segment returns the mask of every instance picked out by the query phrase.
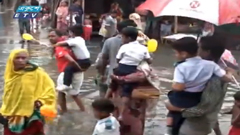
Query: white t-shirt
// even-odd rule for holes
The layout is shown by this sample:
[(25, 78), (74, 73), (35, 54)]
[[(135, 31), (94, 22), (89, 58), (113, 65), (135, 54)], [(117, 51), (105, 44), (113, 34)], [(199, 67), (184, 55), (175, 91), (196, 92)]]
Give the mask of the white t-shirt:
[(133, 41), (135, 42), (131, 42), (127, 44), (122, 45), (120, 48), (116, 57), (118, 59), (120, 59), (120, 62), (118, 62), (122, 64), (129, 65), (138, 66), (142, 60), (147, 59), (151, 58), (151, 57), (146, 46), (142, 45), (137, 41)]
[(109, 116), (109, 117), (99, 120), (98, 121), (95, 126), (94, 131), (92, 135), (120, 135), (120, 125), (116, 118), (112, 116)]
[(66, 41), (67, 42), (70, 47), (71, 45), (74, 54), (77, 59), (88, 59), (90, 58), (90, 54), (85, 43), (85, 40), (81, 37), (74, 37), (76, 38), (71, 38)]

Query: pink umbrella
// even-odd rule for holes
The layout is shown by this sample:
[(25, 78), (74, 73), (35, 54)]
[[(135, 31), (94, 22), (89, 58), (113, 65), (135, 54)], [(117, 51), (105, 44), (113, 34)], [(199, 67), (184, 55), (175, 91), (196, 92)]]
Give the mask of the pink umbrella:
[(154, 16), (158, 17), (159, 16), (177, 16), (193, 18), (201, 20), (212, 23), (212, 24), (219, 25), (231, 23), (236, 23), (240, 14), (240, 7), (239, 0), (147, 0), (147, 1), (140, 5), (136, 10), (140, 11), (145, 10), (149, 10), (153, 12)]

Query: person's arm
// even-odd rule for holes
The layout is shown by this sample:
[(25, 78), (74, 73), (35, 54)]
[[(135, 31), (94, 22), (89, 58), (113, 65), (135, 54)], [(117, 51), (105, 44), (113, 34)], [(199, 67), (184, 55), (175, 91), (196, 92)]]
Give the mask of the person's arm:
[(173, 80), (172, 89), (176, 91), (183, 91), (185, 88), (185, 81), (184, 74), (181, 70), (180, 66), (177, 66), (174, 71), (174, 76)]
[(231, 124), (236, 126), (239, 127), (240, 127), (240, 113), (233, 119)]
[(126, 45), (122, 45), (119, 50), (116, 56), (117, 61), (119, 64), (119, 62), (122, 58), (126, 50), (127, 46)]
[[(183, 117), (197, 117), (201, 116), (205, 114), (214, 108), (218, 105), (222, 104), (223, 100), (224, 97), (227, 90), (227, 86), (229, 85), (225, 84), (223, 85), (219, 78), (215, 77), (210, 80), (206, 86), (206, 87), (203, 92), (200, 103), (196, 106), (190, 108), (184, 109), (182, 113)], [(216, 90), (216, 91), (214, 90), (215, 88)], [(216, 93), (217, 92), (219, 93)]]
[(106, 75), (105, 74), (106, 68), (108, 64), (109, 59), (110, 47), (109, 39), (108, 39), (104, 42), (103, 47), (101, 53), (102, 54), (101, 58), (102, 62), (100, 65), (99, 74), (102, 76)]
[(57, 48), (56, 50), (55, 48), (56, 57), (61, 58), (59, 57), (64, 57), (65, 58), (70, 62), (77, 66), (81, 71), (82, 69), (78, 63), (72, 58), (74, 57), (71, 57), (67, 51), (63, 48)]
[(82, 69), (78, 63), (68, 54), (65, 54), (64, 56), (68, 61), (72, 63), (76, 66), (81, 70), (82, 70)]
[(152, 62), (152, 59), (150, 54), (147, 49), (146, 47), (146, 50), (145, 55), (146, 53), (144, 60), (145, 58), (145, 61), (149, 64), (153, 63)]
[(226, 71), (221, 68), (220, 66), (215, 63), (214, 64), (215, 68), (214, 66), (214, 74), (219, 77), (222, 79), (220, 80), (223, 80), (225, 82), (231, 82), (232, 80), (232, 73), (230, 71)]
[(55, 47), (58, 46), (65, 46), (69, 44), (65, 41), (60, 41), (62, 42), (59, 42), (54, 45)]
[[(36, 90), (35, 92), (36, 100), (42, 105), (48, 105), (55, 109), (56, 107), (56, 103), (57, 97), (56, 99), (55, 85), (53, 81), (47, 73), (42, 69), (38, 72), (39, 78), (43, 78), (41, 80), (43, 85), (42, 85), (38, 87), (43, 87), (41, 88)], [(39, 83), (41, 83), (40, 81)]]
[(70, 39), (56, 43), (54, 46), (75, 46), (76, 42), (79, 42), (77, 41), (73, 38), (70, 38)]

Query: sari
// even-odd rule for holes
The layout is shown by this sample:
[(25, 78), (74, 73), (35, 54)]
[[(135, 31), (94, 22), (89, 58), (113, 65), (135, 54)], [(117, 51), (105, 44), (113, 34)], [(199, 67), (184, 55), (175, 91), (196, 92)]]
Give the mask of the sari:
[(68, 25), (67, 21), (68, 11), (68, 7), (58, 7), (57, 12), (56, 10), (57, 20), (57, 29), (64, 31), (67, 30)]
[(28, 63), (24, 70), (18, 71), (14, 71), (14, 67), (13, 62), (14, 59), (17, 54), (23, 52), (28, 52), (24, 49), (16, 49), (11, 52), (7, 62), (5, 71), (4, 76), (4, 86), (3, 101), (2, 106), (0, 111), (3, 119), (7, 121), (4, 125), (4, 135), (29, 135), (27, 134), (36, 135), (43, 135), (44, 117), (40, 115), (39, 108), (34, 107), (37, 100), (43, 105), (48, 105), (55, 109), (56, 109), (56, 96), (54, 83), (45, 71), (41, 68), (33, 64)]

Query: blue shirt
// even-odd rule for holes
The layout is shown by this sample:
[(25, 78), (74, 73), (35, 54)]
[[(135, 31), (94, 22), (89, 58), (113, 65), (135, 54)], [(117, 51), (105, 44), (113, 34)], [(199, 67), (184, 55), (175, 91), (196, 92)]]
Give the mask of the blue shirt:
[(219, 76), (217, 77), (222, 77), (226, 74), (225, 70), (221, 69), (219, 65), (212, 61), (205, 60), (198, 56), (190, 58), (189, 58), (185, 60), (186, 61), (176, 66), (174, 73), (174, 77), (173, 81), (179, 83), (184, 83), (186, 88), (185, 91), (192, 92), (201, 92), (204, 88), (209, 79), (214, 75)]

